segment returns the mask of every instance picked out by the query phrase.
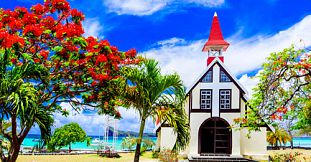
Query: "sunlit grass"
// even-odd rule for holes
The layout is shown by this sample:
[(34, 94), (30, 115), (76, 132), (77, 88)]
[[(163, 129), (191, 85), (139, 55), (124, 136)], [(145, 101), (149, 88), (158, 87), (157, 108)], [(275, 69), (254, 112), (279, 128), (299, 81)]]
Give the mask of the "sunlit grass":
[[(134, 153), (120, 153), (121, 157), (122, 158), (104, 158), (99, 156), (95, 154), (79, 155), (31, 155), (20, 155), (17, 160), (17, 162), (132, 162), (134, 158)], [(152, 159), (151, 156), (151, 152), (146, 152), (140, 159), (141, 161), (148, 162), (154, 162), (158, 160), (156, 159)]]

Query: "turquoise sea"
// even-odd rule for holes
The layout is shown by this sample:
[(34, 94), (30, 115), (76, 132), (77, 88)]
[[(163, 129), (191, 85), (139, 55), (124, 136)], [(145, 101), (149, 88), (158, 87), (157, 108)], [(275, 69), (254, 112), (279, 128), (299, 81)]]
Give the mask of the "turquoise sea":
[[(295, 147), (306, 147), (311, 148), (311, 137), (294, 137), (293, 141)], [(37, 135), (29, 135), (23, 142), (23, 147), (31, 147), (35, 146), (38, 142), (35, 140), (39, 139), (39, 136)], [(85, 150), (90, 149), (92, 150), (97, 149), (97, 146), (88, 146), (87, 147), (86, 142), (77, 142), (79, 143), (75, 143), (72, 145), (72, 149), (79, 150)], [(122, 150), (121, 145), (123, 138), (126, 138), (124, 137), (118, 137), (117, 141), (116, 142), (116, 150)], [(112, 143), (112, 136), (110, 136), (108, 140), (108, 142), (110, 145), (111, 147)], [(103, 139), (103, 137), (94, 136), (90, 136), (93, 140), (97, 138)], [(155, 137), (146, 137), (149, 138), (155, 142), (156, 142), (157, 138)], [(290, 146), (290, 143), (287, 143), (286, 146)], [(63, 149), (68, 149), (68, 147), (64, 147)]]
[[(26, 137), (22, 144), (23, 147), (33, 147), (38, 144), (38, 139), (41, 137), (38, 135), (30, 135)], [(97, 146), (87, 146), (86, 141), (84, 142), (78, 142), (71, 145), (73, 146), (71, 146), (73, 150), (95, 150), (99, 147)], [(123, 138), (126, 138), (124, 137), (118, 137), (118, 138), (115, 145), (117, 151), (118, 150), (122, 150), (121, 145)], [(93, 142), (96, 139), (104, 140), (102, 136), (90, 136), (92, 139)], [(111, 135), (108, 139), (108, 145), (112, 146), (113, 138)], [(156, 142), (157, 137), (146, 137)], [(68, 147), (64, 147), (61, 149), (68, 149)]]

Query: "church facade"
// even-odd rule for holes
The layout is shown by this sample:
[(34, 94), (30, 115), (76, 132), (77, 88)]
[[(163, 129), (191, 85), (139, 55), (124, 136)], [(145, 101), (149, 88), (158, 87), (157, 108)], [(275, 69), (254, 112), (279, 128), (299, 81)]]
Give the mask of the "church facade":
[[(234, 75), (233, 75), (225, 64), (225, 60), (223, 54), (229, 46), (229, 43), (224, 40), (222, 34), (219, 21), (216, 12), (213, 19), (209, 38), (201, 51), (208, 53), (207, 66), (203, 67), (203, 73), (193, 83), (187, 90), (187, 95), (185, 107), (184, 107), (187, 114), (190, 126), (190, 142), (187, 148), (184, 152), (189, 158), (211, 155), (224, 155), (236, 157), (249, 156), (263, 157), (267, 155), (266, 131), (267, 127), (261, 127), (259, 132), (252, 132), (248, 139), (246, 129), (238, 130), (231, 130), (230, 127), (234, 125), (234, 119), (243, 116), (248, 108), (246, 104), (247, 100), (247, 91)], [(158, 138), (157, 145), (160, 148), (173, 148), (176, 138), (173, 129), (164, 123), (157, 124), (157, 134)]]

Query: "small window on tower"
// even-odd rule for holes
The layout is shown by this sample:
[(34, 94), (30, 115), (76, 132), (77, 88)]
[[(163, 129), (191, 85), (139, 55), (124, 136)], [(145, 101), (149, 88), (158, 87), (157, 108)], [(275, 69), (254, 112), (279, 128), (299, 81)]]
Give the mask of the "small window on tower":
[(220, 72), (220, 82), (231, 82), (230, 78), (228, 77), (226, 73), (222, 70)]
[(212, 82), (213, 80), (212, 76), (213, 74), (211, 69), (210, 71), (208, 71), (206, 75), (203, 77), (202, 82)]

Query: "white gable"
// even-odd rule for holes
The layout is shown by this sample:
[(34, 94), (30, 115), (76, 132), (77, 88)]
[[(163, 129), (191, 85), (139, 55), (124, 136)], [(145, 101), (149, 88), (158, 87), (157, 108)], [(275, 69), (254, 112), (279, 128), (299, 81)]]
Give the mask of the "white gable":
[(238, 80), (228, 68), (217, 56), (204, 70), (193, 83), (189, 88), (188, 86), (186, 93), (188, 94), (196, 85), (200, 80), (207, 72), (215, 63), (219, 63), (224, 70), (231, 76), (232, 79), (233, 77), (233, 82), (235, 82), (239, 87), (240, 88), (245, 92), (245, 96), (244, 94), (245, 97), (248, 93), (246, 89)]

